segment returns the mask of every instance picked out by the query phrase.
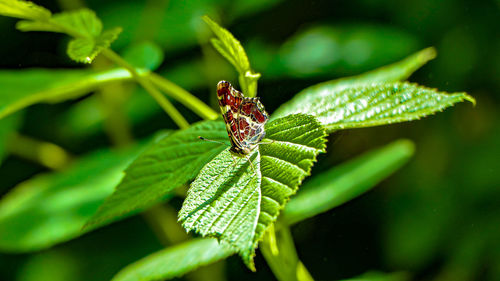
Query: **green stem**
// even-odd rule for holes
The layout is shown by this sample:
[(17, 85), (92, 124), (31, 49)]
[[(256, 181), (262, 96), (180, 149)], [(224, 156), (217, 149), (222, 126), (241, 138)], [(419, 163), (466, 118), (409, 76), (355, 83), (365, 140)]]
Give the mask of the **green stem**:
[(261, 75), (259, 74), (261, 73), (254, 73), (250, 70), (245, 71), (247, 72), (239, 72), (239, 82), (243, 92), (246, 96), (251, 97), (255, 97), (257, 93), (257, 81)]
[(190, 109), (201, 117), (207, 120), (214, 120), (218, 118), (219, 114), (210, 107), (197, 98), (181, 87), (155, 73), (150, 73), (149, 78), (153, 84), (163, 91), (168, 95)]
[(273, 225), (266, 233), (260, 247), (262, 253), (275, 276), (280, 281), (312, 281), (314, 280), (298, 257), (295, 248), (292, 236), (288, 227), (289, 226), (280, 226), (280, 232), (275, 233)]
[(39, 164), (53, 170), (59, 170), (68, 166), (72, 159), (71, 155), (58, 145), (18, 134), (14, 132), (8, 139), (6, 147), (9, 152), (10, 153)]
[(132, 66), (117, 54), (110, 49), (104, 49), (101, 53), (109, 59), (118, 65), (128, 70), (136, 81), (153, 97), (164, 110), (181, 129), (189, 128), (189, 124), (175, 107), (171, 103), (151, 82), (149, 78), (139, 75), (133, 66)]
[(248, 97), (254, 97), (253, 93), (250, 92), (249, 86), (247, 82), (247, 80), (244, 74), (243, 73), (239, 73), (238, 80), (239, 78), (239, 82), (241, 89), (241, 91)]
[(112, 142), (117, 147), (126, 147), (134, 142), (131, 128), (126, 115), (123, 111), (123, 106), (126, 101), (124, 95), (126, 91), (122, 85), (123, 84), (111, 84), (101, 88), (97, 94), (101, 101), (102, 105), (102, 110), (106, 117), (104, 120), (104, 126), (105, 130)]
[[(134, 142), (132, 131), (127, 116), (124, 111), (124, 105), (130, 95), (129, 91), (125, 88), (121, 82), (114, 82), (105, 84), (98, 88), (96, 92), (96, 95), (100, 102), (100, 107), (99, 108), (105, 117), (103, 121), (105, 131), (113, 144), (117, 147), (126, 147)], [(97, 58), (92, 65), (93, 69), (100, 71), (107, 68), (110, 63), (108, 60)]]

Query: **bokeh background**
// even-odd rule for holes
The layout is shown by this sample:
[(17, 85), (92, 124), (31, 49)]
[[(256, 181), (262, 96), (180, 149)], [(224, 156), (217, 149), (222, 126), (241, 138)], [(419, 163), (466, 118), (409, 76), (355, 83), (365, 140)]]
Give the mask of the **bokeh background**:
[[(465, 91), (477, 99), (477, 106), (465, 103), (420, 121), (380, 127), (344, 131), (330, 136), (327, 155), (322, 156), (313, 173), (318, 173), (370, 149), (400, 138), (408, 138), (416, 142), (416, 155), (406, 166), (368, 193), (340, 207), (296, 225), (292, 229), (300, 258), (316, 280), (339, 280), (372, 271), (394, 273), (394, 280), (500, 280), (500, 122), (498, 107), (500, 100), (500, 1), (434, 0), (381, 1), (369, 0), (338, 1), (274, 0), (235, 1), (231, 0), (154, 0), (86, 1), (34, 1), (56, 12), (86, 6), (96, 11), (106, 27), (122, 26), (125, 30), (111, 47), (120, 53), (133, 44), (150, 41), (162, 47), (164, 60), (157, 72), (193, 93), (211, 105), (216, 106), (214, 87), (219, 79), (237, 81), (235, 71), (206, 43), (210, 33), (199, 18), (206, 13), (227, 28), (240, 40), (247, 51), (253, 68), (262, 74), (258, 94), (270, 113), (302, 89), (318, 82), (360, 73), (398, 60), (427, 46), (435, 46), (439, 56), (411, 76), (410, 81), (449, 92)], [(162, 247), (142, 217), (136, 216), (46, 250), (29, 254), (0, 254), (0, 280), (86, 280), (108, 280), (122, 267)], [(18, 130), (24, 135), (58, 144), (77, 156), (111, 145), (98, 111), (88, 97), (53, 105), (35, 105), (25, 111)], [(59, 34), (41, 33), (21, 33), (15, 29), (15, 19), (0, 17), (0, 68), (16, 70), (34, 67), (53, 68), (82, 68), (66, 56), (65, 49), (68, 39)], [(123, 88), (124, 104), (136, 138), (146, 137), (158, 130), (176, 127), (147, 94), (132, 85)], [(212, 280), (275, 280), (260, 254), (257, 255), (257, 273), (250, 273), (236, 256), (203, 271)], [(48, 169), (8, 152), (0, 168), (0, 195), (7, 193), (14, 185)], [(197, 117), (180, 106), (190, 122), (198, 121)]]

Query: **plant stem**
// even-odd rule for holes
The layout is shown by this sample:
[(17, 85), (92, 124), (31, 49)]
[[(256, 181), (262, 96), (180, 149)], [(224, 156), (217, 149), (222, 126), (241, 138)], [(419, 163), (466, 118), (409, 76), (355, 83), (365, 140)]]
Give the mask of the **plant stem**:
[(288, 227), (289, 226), (280, 226), (280, 231), (276, 233), (273, 225), (266, 233), (260, 247), (262, 253), (267, 262), (277, 279), (281, 281), (312, 281), (314, 280), (298, 257), (295, 248), (292, 236)]
[[(103, 122), (105, 131), (112, 142), (117, 147), (126, 147), (134, 142), (130, 124), (127, 116), (123, 110), (125, 102), (129, 98), (130, 94), (129, 90), (125, 88), (121, 82), (116, 82), (103, 85), (96, 91), (97, 98), (100, 100), (100, 109), (105, 117)], [(100, 70), (108, 68), (109, 60), (97, 58), (91, 66), (95, 69)]]
[(132, 66), (117, 54), (110, 49), (104, 49), (101, 53), (109, 59), (118, 65), (128, 70), (136, 81), (153, 97), (164, 110), (181, 129), (189, 128), (189, 124), (184, 118), (164, 95), (153, 85), (149, 79), (138, 74), (134, 67)]
[(71, 155), (59, 146), (55, 144), (35, 139), (15, 133), (9, 136), (7, 144), (7, 150), (12, 154), (34, 162), (53, 170), (59, 170), (66, 167), (71, 161)]
[(181, 87), (168, 80), (157, 74), (153, 72), (149, 74), (149, 78), (153, 84), (162, 90), (168, 95), (190, 109), (201, 117), (206, 120), (214, 120), (218, 118), (219, 114), (210, 107), (197, 98)]

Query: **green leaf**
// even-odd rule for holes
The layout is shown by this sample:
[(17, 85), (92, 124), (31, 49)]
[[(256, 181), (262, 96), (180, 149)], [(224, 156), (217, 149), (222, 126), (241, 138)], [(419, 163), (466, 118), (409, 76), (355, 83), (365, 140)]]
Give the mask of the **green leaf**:
[(200, 140), (197, 136), (202, 136), (212, 140), (227, 141), (227, 135), (223, 121), (204, 121), (196, 124), (187, 129), (179, 131), (151, 145), (125, 170), (125, 176), (112, 195), (108, 197), (95, 215), (90, 219), (85, 228), (93, 228), (136, 213), (159, 202), (169, 196), (173, 190), (193, 179), (204, 165), (222, 150), (224, 146), (220, 144)]
[(222, 27), (212, 20), (207, 16), (203, 16), (202, 18), (207, 24), (218, 39), (214, 38), (211, 40), (214, 46), (238, 71), (238, 72), (243, 73), (250, 68), (250, 64), (247, 56), (241, 44), (229, 31)]
[(131, 79), (130, 73), (123, 69), (115, 69), (98, 72), (87, 70), (68, 70), (31, 69), (19, 71), (0, 71), (0, 106), (0, 119), (24, 108), (37, 103), (54, 103), (79, 97), (92, 91), (101, 86), (111, 82)]
[(100, 35), (94, 38), (78, 38), (74, 39), (69, 42), (67, 52), (69, 57), (74, 60), (78, 62), (87, 63), (91, 63), (100, 52), (105, 49), (109, 47), (113, 41), (117, 38), (119, 34), (122, 30), (121, 28), (114, 28), (104, 32)]
[(276, 219), (280, 211), (291, 195), (295, 193), (302, 180), (308, 175), (318, 153), (323, 152), (325, 147), (325, 135), (324, 128), (311, 116), (298, 114), (279, 119), (266, 125), (266, 138), (251, 154), (244, 156), (234, 156), (226, 149), (203, 168), (197, 178), (192, 184), (187, 197), (179, 214), (179, 218), (188, 231), (194, 231), (206, 236), (212, 236), (227, 242), (238, 251), (249, 268), (254, 270), (253, 259), (257, 245), (266, 230)]
[(103, 32), (103, 26), (101, 21), (96, 15), (94, 11), (87, 9), (78, 10), (56, 14), (49, 20), (41, 21), (21, 21), (17, 23), (17, 28), (22, 31), (44, 31), (65, 33), (75, 38), (68, 44), (67, 52), (70, 58), (78, 62), (91, 63), (96, 56), (104, 49), (109, 47), (112, 42), (116, 40), (122, 29), (118, 28), (109, 29)]
[(397, 83), (377, 83), (348, 88), (340, 91), (334, 90), (330, 91), (324, 90), (314, 99), (295, 108), (294, 112), (312, 114), (331, 132), (342, 129), (357, 128), (375, 126), (414, 120), (433, 114), (457, 103), (466, 100), (475, 103), (474, 99), (465, 93), (457, 93), (449, 94), (424, 87), (416, 84), (395, 82)]
[(284, 222), (292, 224), (314, 216), (343, 204), (364, 193), (374, 187), (381, 181), (397, 170), (410, 159), (414, 152), (414, 146), (412, 142), (407, 140), (399, 140), (380, 148), (369, 152), (320, 174), (314, 177), (304, 185), (298, 193), (286, 206), (283, 215)]
[(20, 184), (3, 197), (0, 203), (0, 250), (10, 252), (23, 252), (40, 250), (82, 235), (81, 229), (85, 222), (94, 214), (98, 207), (113, 190), (123, 176), (123, 170), (127, 165), (138, 153), (138, 147), (119, 152), (111, 151), (98, 151), (80, 159), (66, 170), (37, 176)]
[(123, 58), (134, 66), (138, 68), (145, 68), (150, 70), (154, 70), (159, 67), (162, 62), (164, 57), (163, 52), (159, 46), (151, 42), (141, 42), (143, 43), (136, 44), (124, 51)]
[[(429, 47), (417, 52), (398, 62), (364, 73), (360, 75), (331, 81), (332, 83), (353, 84), (380, 82), (392, 82), (406, 80), (412, 74), (428, 62), (436, 57), (436, 51), (433, 47)], [(324, 83), (328, 84), (329, 82)]]
[(380, 84), (374, 84), (364, 87), (350, 89), (340, 92), (338, 96), (324, 100), (338, 105), (345, 102), (345, 105), (340, 108), (334, 108), (326, 110), (320, 108), (317, 112), (318, 119), (326, 126), (329, 132), (341, 129), (366, 127), (390, 124), (414, 120), (430, 115), (449, 107), (456, 103), (466, 100), (475, 104), (475, 99), (465, 93), (456, 93), (450, 94), (414, 84), (398, 83)]
[(48, 10), (31, 2), (27, 1), (17, 0), (0, 0), (0, 15), (24, 19), (37, 20), (45, 20), (51, 17), (51, 12)]
[(240, 86), (244, 94), (250, 97), (255, 97), (257, 92), (257, 81), (260, 77), (260, 74), (252, 71), (250, 65), (249, 61), (244, 49), (241, 44), (230, 32), (219, 25), (207, 16), (201, 17), (205, 21), (212, 31), (217, 37), (211, 39), (212, 44), (217, 51), (224, 57), (235, 67), (239, 74), (239, 80)]
[(260, 164), (260, 155), (257, 149), (246, 157), (235, 160), (228, 148), (217, 156), (203, 168), (194, 182), (193, 182), (178, 217), (182, 222), (183, 227), (190, 231), (195, 231), (203, 236), (212, 236), (227, 242), (239, 252), (247, 264), (251, 263), (253, 247), (253, 239), (259, 215), (261, 195), (260, 188), (261, 181)]
[(338, 79), (325, 82), (306, 88), (299, 93), (291, 100), (281, 105), (273, 114), (270, 118), (275, 118), (284, 116), (295, 113), (303, 106), (316, 102), (324, 96), (333, 95), (337, 92), (347, 89), (370, 83), (387, 82), (394, 82), (407, 79), (411, 74), (437, 55), (434, 48), (426, 48), (398, 62), (355, 76)]
[(98, 37), (101, 33), (103, 28), (101, 20), (96, 15), (94, 11), (85, 8), (77, 10), (59, 13), (52, 16), (50, 20), (42, 21), (19, 21), (16, 26), (20, 31), (41, 31), (65, 33), (78, 38), (91, 38)]
[(304, 178), (309, 175), (318, 154), (324, 152), (326, 148), (326, 134), (325, 129), (313, 116), (307, 115), (297, 114), (278, 119), (271, 122), (266, 128), (266, 137), (274, 142), (270, 144), (264, 144), (259, 146), (261, 154), (262, 190), (262, 197), (260, 214), (257, 227), (256, 234), (254, 238), (254, 246), (255, 248), (270, 225), (274, 223), (290, 197), (296, 193)]
[(63, 30), (68, 31), (70, 35), (73, 34), (81, 34), (80, 37), (85, 37), (94, 38), (100, 36), (102, 32), (103, 28), (102, 22), (97, 16), (94, 11), (85, 8), (77, 10), (65, 12), (53, 15), (51, 20), (59, 25)]
[(220, 244), (214, 239), (195, 239), (190, 241), (162, 250), (145, 257), (144, 258), (125, 267), (113, 277), (112, 281), (155, 280), (164, 280), (182, 276), (184, 274), (197, 268), (226, 258), (235, 253), (228, 245)]

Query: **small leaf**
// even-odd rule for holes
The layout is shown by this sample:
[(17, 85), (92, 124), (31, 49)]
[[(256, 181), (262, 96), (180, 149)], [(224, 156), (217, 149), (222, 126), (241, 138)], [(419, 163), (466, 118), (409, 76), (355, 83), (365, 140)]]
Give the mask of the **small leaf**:
[(188, 231), (195, 231), (204, 236), (211, 236), (227, 242), (236, 249), (250, 269), (255, 270), (253, 263), (254, 252), (265, 231), (276, 219), (280, 211), (291, 195), (295, 193), (302, 180), (308, 175), (318, 153), (324, 151), (326, 134), (323, 127), (311, 116), (298, 114), (276, 120), (266, 125), (266, 132), (267, 138), (262, 141), (258, 148), (248, 155), (242, 156), (235, 160), (228, 149), (221, 153), (205, 166), (192, 184), (187, 197), (179, 214), (179, 218)]
[(436, 57), (436, 51), (433, 47), (429, 47), (411, 55), (408, 57), (398, 62), (373, 70), (357, 76), (339, 79), (333, 81), (343, 81), (343, 83), (355, 83), (359, 84), (362, 83), (385, 82), (393, 82), (405, 80), (417, 70), (428, 62)]
[(100, 52), (105, 49), (109, 47), (112, 42), (116, 39), (121, 31), (121, 28), (115, 28), (106, 31), (101, 34), (95, 38), (78, 38), (74, 39), (69, 42), (67, 52), (69, 57), (74, 60), (78, 62), (87, 63), (91, 63)]
[(300, 112), (300, 108), (316, 102), (325, 96), (332, 95), (347, 88), (351, 88), (366, 84), (381, 82), (394, 82), (407, 79), (411, 74), (427, 62), (435, 57), (436, 53), (434, 48), (426, 48), (398, 62), (355, 76), (338, 79), (325, 82), (306, 88), (299, 93), (291, 100), (281, 105), (273, 114), (271, 118), (275, 118), (284, 116), (295, 113)]
[(130, 73), (123, 69), (114, 69), (98, 72), (87, 70), (80, 70), (60, 69), (56, 70), (44, 69), (28, 69), (30, 70), (12, 71), (0, 71), (0, 112), (0, 119), (24, 108), (37, 103), (52, 103), (59, 102), (79, 97), (86, 94), (107, 83), (124, 80), (131, 79)]
[(101, 21), (92, 10), (84, 8), (77, 10), (59, 13), (54, 15), (47, 21), (19, 21), (16, 26), (20, 31), (42, 31), (66, 33), (71, 36), (79, 38), (93, 38), (97, 37), (101, 34), (103, 26)]
[(309, 105), (305, 105), (299, 112), (305, 111), (316, 116), (321, 123), (331, 132), (341, 129), (356, 128), (375, 126), (414, 120), (433, 114), (457, 103), (466, 100), (475, 103), (474, 99), (465, 93), (459, 93), (449, 94), (424, 87), (416, 84), (395, 82), (397, 83), (372, 84), (355, 88), (350, 88), (337, 92), (332, 92), (331, 95), (326, 94)]
[(124, 51), (123, 58), (134, 66), (138, 68), (145, 68), (151, 70), (155, 70), (162, 62), (164, 57), (163, 52), (159, 46), (151, 42), (143, 42), (135, 45)]
[(195, 239), (184, 243), (170, 247), (152, 254), (125, 267), (113, 277), (112, 281), (158, 280), (164, 280), (182, 276), (186, 273), (195, 269), (201, 266), (207, 265), (226, 258), (235, 253), (232, 249), (226, 245), (218, 242), (214, 239)]
[(219, 39), (212, 38), (211, 41), (212, 44), (217, 51), (231, 64), (238, 70), (236, 71), (241, 71), (241, 67), (243, 66), (240, 66), (238, 60), (237, 62), (237, 58), (235, 58), (233, 54), (231, 54), (229, 50), (223, 45), (222, 41), (218, 40)]
[(77, 10), (65, 12), (53, 15), (51, 20), (59, 25), (66, 30), (69, 30), (73, 33), (77, 33), (82, 34), (82, 37), (96, 37), (100, 36), (103, 28), (102, 22), (97, 16), (94, 11), (85, 8)]
[(203, 16), (202, 18), (207, 24), (213, 32), (217, 37), (219, 39), (213, 39), (211, 40), (215, 47), (222, 55), (228, 59), (238, 71), (238, 72), (243, 73), (250, 68), (249, 60), (241, 44), (229, 31), (222, 27), (212, 20), (207, 16)]
[(200, 140), (197, 136), (202, 136), (214, 140), (227, 141), (224, 123), (219, 121), (204, 121), (194, 125), (187, 129), (179, 131), (153, 144), (138, 157), (125, 171), (125, 176), (112, 195), (108, 197), (98, 211), (89, 221), (85, 227), (92, 228), (105, 224), (136, 213), (159, 202), (169, 196), (173, 190), (193, 179), (205, 164), (224, 149), (223, 145)]
[(103, 32), (103, 26), (101, 21), (96, 15), (94, 11), (87, 9), (78, 10), (56, 14), (49, 20), (45, 21), (21, 21), (17, 23), (17, 28), (22, 31), (44, 31), (65, 33), (73, 37), (68, 46), (67, 52), (70, 58), (78, 62), (91, 63), (96, 56), (104, 49), (109, 47), (112, 42), (115, 41), (122, 30), (121, 28), (115, 28), (107, 30)]
[(203, 16), (202, 18), (217, 37), (210, 40), (215, 49), (235, 67), (239, 74), (239, 81), (241, 89), (246, 96), (255, 97), (257, 92), (257, 81), (261, 74), (252, 71), (246, 52), (239, 41), (227, 30), (217, 24), (207, 16)]
[(98, 151), (80, 159), (66, 170), (37, 176), (18, 185), (0, 200), (0, 250), (11, 252), (23, 252), (40, 250), (82, 235), (81, 229), (85, 222), (94, 214), (98, 207), (113, 190), (123, 176), (123, 170), (127, 165), (138, 153), (138, 147), (121, 152), (109, 151)]
[(37, 20), (45, 20), (51, 17), (51, 12), (48, 10), (31, 2), (27, 1), (17, 0), (0, 0), (0, 15), (24, 19)]
[(385, 178), (397, 170), (410, 159), (414, 151), (414, 147), (413, 143), (407, 140), (399, 140), (376, 150), (369, 152), (320, 174), (314, 177), (304, 185), (298, 193), (286, 206), (283, 215), (284, 222), (292, 224), (314, 216), (318, 214), (329, 210), (347, 202), (371, 189)]

